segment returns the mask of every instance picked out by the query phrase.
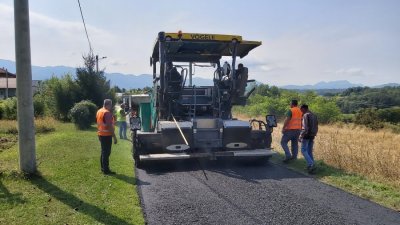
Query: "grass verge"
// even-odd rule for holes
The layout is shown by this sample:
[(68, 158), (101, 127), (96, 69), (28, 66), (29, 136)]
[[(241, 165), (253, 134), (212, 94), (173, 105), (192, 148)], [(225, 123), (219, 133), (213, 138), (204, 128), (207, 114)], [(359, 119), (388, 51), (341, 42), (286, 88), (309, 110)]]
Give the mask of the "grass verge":
[(135, 186), (136, 182), (130, 150), (130, 141), (120, 140), (118, 144), (113, 146), (110, 162), (110, 166), (117, 174), (108, 176), (101, 174), (99, 169), (100, 146), (94, 129), (83, 131), (76, 130), (73, 124), (55, 123), (56, 132), (38, 135), (36, 139), (36, 151), (39, 175), (29, 177), (23, 176), (18, 172), (18, 153), (16, 145), (0, 153), (0, 224), (145, 224)]

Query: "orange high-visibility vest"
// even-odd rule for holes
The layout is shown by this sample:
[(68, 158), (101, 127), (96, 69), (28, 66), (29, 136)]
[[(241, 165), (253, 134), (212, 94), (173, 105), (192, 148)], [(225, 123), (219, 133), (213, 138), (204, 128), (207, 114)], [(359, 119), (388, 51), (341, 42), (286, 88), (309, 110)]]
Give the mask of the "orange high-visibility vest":
[(286, 127), (286, 129), (293, 130), (301, 130), (301, 126), (302, 114), (301, 110), (297, 107), (294, 107), (290, 109), (292, 114), (291, 118), (289, 122)]
[(112, 136), (112, 130), (108, 130), (104, 121), (104, 115), (107, 113), (111, 113), (108, 110), (103, 107), (104, 108), (102, 108), (98, 110), (96, 115), (97, 125), (98, 132), (97, 132), (99, 136)]

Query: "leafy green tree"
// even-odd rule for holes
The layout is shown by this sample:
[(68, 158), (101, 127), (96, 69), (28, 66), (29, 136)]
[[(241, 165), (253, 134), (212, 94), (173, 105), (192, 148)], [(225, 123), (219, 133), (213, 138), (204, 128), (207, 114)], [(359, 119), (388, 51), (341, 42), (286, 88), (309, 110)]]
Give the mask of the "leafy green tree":
[(266, 84), (257, 84), (255, 89), (253, 93), (251, 94), (253, 95), (270, 96), (271, 96), (270, 94), (270, 90), (268, 85)]
[(379, 109), (388, 108), (400, 105), (400, 87), (390, 87), (378, 88), (358, 87), (350, 88), (344, 91), (340, 96), (337, 101), (337, 103), (343, 113), (355, 113), (361, 109), (374, 107)]
[(119, 87), (115, 85), (112, 89), (113, 89), (114, 92), (119, 93), (123, 92)]
[(45, 115), (45, 104), (44, 99), (40, 98), (40, 96), (38, 95), (34, 95), (33, 98), (34, 112), (34, 116), (37, 117), (41, 117)]
[(318, 96), (316, 92), (314, 91), (307, 91), (300, 96), (300, 100), (302, 104), (309, 104), (313, 102)]
[(368, 108), (366, 109), (362, 109), (358, 112), (356, 113), (355, 118), (355, 123), (357, 124), (364, 125), (374, 130), (380, 129), (384, 126), (380, 119), (376, 108)]
[(12, 97), (1, 101), (0, 107), (1, 107), (2, 114), (2, 118), (4, 119), (13, 120), (17, 119), (17, 99), (16, 97)]
[(272, 86), (270, 89), (270, 93), (271, 97), (279, 97), (281, 96), (281, 92), (279, 88), (276, 86)]
[(378, 117), (382, 120), (387, 121), (385, 122), (396, 123), (400, 123), (400, 107), (393, 107), (391, 108), (381, 109), (377, 111)]
[(39, 90), (39, 92), (36, 97), (43, 100), (45, 106), (45, 110), (47, 115), (51, 115), (55, 118), (59, 120), (65, 121), (69, 121), (68, 112), (79, 99), (79, 88), (73, 78), (70, 74), (66, 74), (60, 78), (54, 76), (48, 80), (44, 81), (42, 85)]
[(309, 106), (310, 110), (316, 114), (320, 123), (326, 123), (335, 122), (339, 120), (341, 115), (341, 112), (334, 99), (329, 99), (322, 97), (318, 96)]
[(89, 54), (83, 57), (85, 66), (83, 67), (77, 68), (76, 73), (76, 82), (79, 87), (79, 91), (81, 95), (81, 100), (90, 100), (100, 108), (103, 104), (104, 99), (108, 98), (113, 100), (115, 103), (115, 92), (110, 86), (110, 81), (106, 79), (105, 74), (104, 76), (104, 71), (95, 71), (95, 58), (93, 54)]

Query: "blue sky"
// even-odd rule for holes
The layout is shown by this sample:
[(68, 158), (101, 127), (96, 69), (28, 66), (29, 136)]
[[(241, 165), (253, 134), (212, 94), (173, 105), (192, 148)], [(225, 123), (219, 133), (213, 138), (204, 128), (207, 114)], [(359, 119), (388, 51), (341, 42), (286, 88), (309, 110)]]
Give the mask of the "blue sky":
[[(208, 0), (197, 1), (169, 0), (138, 1), (118, 0), (111, 1), (101, 0), (80, 0), (83, 10), (94, 53), (107, 58), (100, 61), (101, 67), (105, 67), (107, 72), (117, 72), (133, 74), (151, 73), (149, 58), (158, 31), (174, 32), (180, 30), (184, 32), (240, 34), (244, 39), (262, 41), (263, 45), (251, 52), (246, 58), (238, 60), (249, 67), (250, 77), (272, 85), (300, 84), (313, 84), (320, 81), (328, 81), (345, 79), (355, 83), (371, 85), (393, 82), (400, 82), (400, 1), (394, 0), (353, 0), (349, 1), (341, 0), (322, 1), (314, 0), (247, 1), (227, 0), (212, 1)], [(56, 65), (77, 66), (82, 64), (81, 55), (89, 51), (81, 19), (77, 0), (35, 0), (30, 2), (32, 64), (42, 66), (52, 66)], [(14, 46), (13, 0), (0, 0), (0, 59), (15, 60)]]

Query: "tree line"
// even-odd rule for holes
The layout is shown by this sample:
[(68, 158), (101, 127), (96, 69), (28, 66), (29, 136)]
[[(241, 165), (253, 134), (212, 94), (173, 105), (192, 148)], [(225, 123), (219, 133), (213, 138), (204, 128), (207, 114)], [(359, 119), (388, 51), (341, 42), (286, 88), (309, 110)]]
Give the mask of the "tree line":
[(384, 109), (393, 107), (400, 106), (400, 87), (386, 87), (380, 88), (358, 87), (347, 89), (337, 96), (337, 103), (343, 113), (355, 113), (359, 110), (369, 108)]
[[(93, 123), (97, 108), (102, 107), (104, 99), (108, 98), (116, 101), (115, 91), (110, 86), (110, 81), (105, 78), (104, 71), (95, 71), (95, 59), (93, 54), (83, 55), (84, 66), (77, 68), (75, 76), (70, 74), (63, 75), (61, 78), (55, 76), (42, 82), (33, 97), (34, 105), (34, 113), (36, 117), (41, 116), (50, 116), (62, 121), (71, 121), (75, 122), (79, 128), (84, 128)], [(0, 102), (0, 119), (16, 119), (17, 115), (17, 98), (13, 97)]]
[(318, 117), (321, 123), (328, 123), (341, 121), (346, 122), (352, 122), (366, 125), (374, 129), (377, 129), (384, 126), (384, 123), (400, 124), (400, 87), (386, 87), (380, 88), (358, 87), (346, 89), (339, 93), (335, 93), (330, 95), (319, 95), (314, 91), (306, 91), (300, 92), (292, 90), (281, 89), (275, 86), (270, 86), (266, 84), (258, 84), (255, 90), (249, 98), (247, 105), (243, 107), (234, 107), (235, 112), (246, 114), (250, 116), (264, 116), (268, 114), (273, 114), (280, 118), (284, 118), (289, 106), (291, 99), (298, 99), (300, 104), (308, 104), (310, 108)]

